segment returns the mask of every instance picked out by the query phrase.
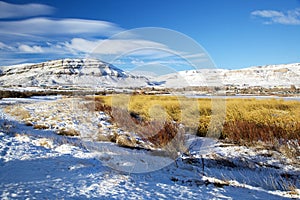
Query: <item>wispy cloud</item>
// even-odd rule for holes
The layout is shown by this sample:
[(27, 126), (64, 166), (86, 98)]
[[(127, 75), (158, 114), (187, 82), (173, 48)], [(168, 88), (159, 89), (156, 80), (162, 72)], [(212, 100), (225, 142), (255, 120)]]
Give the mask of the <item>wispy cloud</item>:
[(55, 44), (49, 43), (43, 43), (43, 45), (40, 44), (42, 43), (37, 44), (30, 42), (32, 43), (19, 43), (8, 45), (2, 42), (0, 42), (0, 52), (1, 52), (0, 56), (3, 55), (7, 56), (10, 55), (10, 56), (15, 55), (26, 53), (27, 54), (47, 54), (51, 53), (51, 54), (55, 53), (57, 54), (70, 53), (65, 50), (65, 46), (63, 44), (59, 43)]
[(76, 52), (91, 53), (97, 46), (102, 40), (89, 40), (81, 38), (74, 38), (70, 40), (72, 41), (68, 41), (63, 44), (63, 47), (72, 52)]
[[(169, 49), (166, 45), (156, 42), (148, 40), (138, 39), (134, 39), (127, 38), (123, 39), (110, 39), (101, 41), (98, 45), (97, 48), (95, 48), (93, 53), (98, 54), (127, 54), (131, 52), (135, 52), (140, 55), (146, 52), (144, 51), (140, 51), (138, 50), (151, 49), (149, 48), (156, 49)], [(153, 51), (149, 51), (145, 53), (148, 55)]]
[(7, 45), (2, 42), (0, 42), (0, 49), (7, 49), (9, 47)]
[(9, 50), (16, 53), (52, 53), (61, 53), (64, 51), (67, 53), (79, 54), (82, 53), (94, 55), (98, 56), (105, 55), (110, 55), (114, 56), (123, 55), (129, 54), (133, 56), (138, 56), (149, 57), (157, 59), (162, 58), (169, 56), (168, 54), (158, 50), (161, 49), (167, 50), (169, 48), (162, 44), (146, 40), (136, 39), (132, 39), (128, 40), (122, 39), (118, 40), (118, 39), (111, 40), (107, 39), (95, 39), (75, 38), (71, 38), (73, 39), (54, 42), (39, 41), (37, 45), (35, 42), (30, 42), (18, 43), (14, 45), (8, 45), (0, 41), (0, 49), (4, 49)]
[(17, 21), (5, 21), (0, 22), (0, 34), (25, 35), (37, 35), (42, 36), (61, 35), (68, 36), (72, 35), (85, 34), (87, 37), (90, 36), (106, 37), (116, 33), (123, 30), (115, 24), (109, 22), (96, 20), (72, 19), (61, 19), (39, 18), (33, 18), (29, 19)]
[[(105, 21), (68, 18), (57, 19), (44, 16), (53, 12), (55, 8), (41, 4), (27, 4), (21, 5), (15, 4), (11, 4), (0, 1), (0, 32), (0, 55), (1, 65), (15, 64), (28, 59), (28, 62), (42, 61), (42, 59), (53, 59), (65, 57), (78, 57), (93, 56), (108, 62), (111, 61), (122, 64), (127, 68), (129, 64), (132, 66), (155, 65), (173, 66), (187, 64), (186, 60), (197, 62), (206, 62), (205, 58), (206, 54), (200, 53), (193, 48), (191, 50), (182, 48), (190, 45), (175, 45), (178, 39), (177, 34), (171, 38), (164, 38), (164, 30), (158, 30), (148, 33), (149, 29), (138, 31), (126, 31), (116, 24)], [(181, 36), (180, 39), (187, 39)]]
[(272, 10), (258, 10), (251, 12), (252, 17), (253, 16), (260, 17), (265, 19), (267, 20), (263, 22), (266, 24), (275, 24), (294, 25), (300, 25), (300, 8), (296, 8), (298, 9), (290, 10), (285, 12)]
[(55, 9), (52, 7), (47, 5), (41, 4), (25, 4), (21, 5), (15, 4), (5, 3), (7, 2), (0, 1), (0, 19), (9, 18), (19, 18), (37, 16), (44, 15), (48, 15), (53, 13)]
[[(0, 21), (0, 60), (2, 61), (1, 65), (6, 65), (18, 63), (21, 55), (23, 62), (27, 57), (29, 62), (38, 57), (43, 57), (51, 55), (53, 59), (68, 56), (84, 56), (84, 53), (89, 53), (98, 43), (99, 39), (107, 38), (123, 30), (122, 28), (115, 24), (105, 21), (68, 18), (59, 19), (40, 17), (28, 18), (30, 19), (4, 20)], [(2, 18), (11, 16), (7, 10), (6, 14), (1, 13), (2, 6), (0, 9), (0, 15)], [(19, 8), (18, 5), (14, 6), (11, 5), (12, 13), (17, 12)], [(27, 7), (30, 6), (26, 4), (25, 8), (21, 6), (22, 12), (19, 13), (26, 13)], [(38, 11), (33, 11), (32, 15), (37, 15), (42, 12), (42, 8)], [(25, 14), (20, 14), (19, 16), (25, 16)], [(44, 12), (48, 13), (50, 9), (49, 9)]]
[(25, 44), (21, 45), (17, 48), (22, 52), (29, 53), (42, 53), (43, 51), (42, 47), (41, 46), (33, 45), (35, 46), (23, 45)]
[[(128, 68), (129, 67), (149, 65), (160, 65), (176, 67), (177, 66), (189, 65), (187, 60), (202, 63), (207, 62), (207, 56), (205, 53), (189, 54), (182, 52), (174, 52), (167, 46), (160, 43), (147, 40), (137, 39), (99, 39), (71, 38), (73, 39), (54, 42), (48, 42), (44, 41), (39, 43), (31, 42), (17, 43), (13, 45), (8, 45), (4, 43), (0, 42), (0, 50), (3, 50), (7, 53), (11, 52), (11, 55), (34, 54), (42, 56), (55, 55), (57, 57), (74, 56), (85, 57), (85, 56), (98, 58), (116, 65), (120, 67)], [(14, 60), (9, 60), (7, 61), (11, 62)], [(32, 63), (32, 60), (28, 61)]]
[(98, 44), (99, 40), (108, 38), (117, 33), (123, 31), (121, 27), (115, 24), (106, 21), (98, 20), (79, 19), (71, 18), (56, 18), (44, 17), (47, 15), (51, 15), (55, 10), (55, 8), (44, 4), (13, 4), (0, 1), (0, 55), (1, 65), (5, 65), (14, 64), (27, 59), (30, 61), (51, 56), (51, 59), (59, 58), (67, 56), (82, 56), (82, 55), (90, 52)]

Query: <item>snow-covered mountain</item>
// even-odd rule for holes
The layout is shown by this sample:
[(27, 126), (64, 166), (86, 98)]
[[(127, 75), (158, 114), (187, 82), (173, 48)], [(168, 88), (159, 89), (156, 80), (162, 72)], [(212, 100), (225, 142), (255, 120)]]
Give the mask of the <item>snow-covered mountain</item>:
[(179, 88), (191, 86), (223, 86), (228, 85), (242, 87), (254, 86), (271, 87), (289, 87), (293, 85), (300, 88), (300, 63), (275, 65), (257, 66), (238, 70), (216, 69), (203, 69), (182, 71), (157, 77), (148, 77), (140, 75), (134, 75), (117, 68), (110, 64), (96, 59), (61, 59), (35, 64), (25, 64), (2, 67), (0, 69), (0, 86), (20, 86), (25, 87), (36, 86), (40, 87), (51, 86), (70, 86), (94, 88), (105, 87), (137, 87), (158, 86), (166, 88)]
[(55, 60), (36, 64), (24, 64), (11, 66), (7, 66), (0, 68), (0, 85), (5, 86), (21, 86), (25, 87), (34, 86), (67, 86), (92, 87), (129, 87), (146, 86), (148, 81), (146, 77), (132, 75), (121, 70), (108, 63), (95, 59), (63, 59), (59, 60)]
[(244, 87), (251, 86), (274, 87), (290, 87), (291, 85), (300, 86), (300, 63), (292, 63), (294, 64), (271, 65), (251, 67), (238, 70), (214, 69), (205, 69), (182, 71), (175, 73), (165, 75), (157, 78), (156, 81), (158, 83), (162, 86), (170, 88), (177, 88), (189, 86), (215, 86), (230, 85)]
[(292, 85), (300, 86), (300, 63), (292, 63), (294, 64), (271, 65), (262, 66), (246, 68), (246, 69), (226, 71), (224, 74), (224, 84), (233, 84), (242, 86), (243, 84), (251, 86), (262, 86), (266, 87), (283, 86), (289, 87)]

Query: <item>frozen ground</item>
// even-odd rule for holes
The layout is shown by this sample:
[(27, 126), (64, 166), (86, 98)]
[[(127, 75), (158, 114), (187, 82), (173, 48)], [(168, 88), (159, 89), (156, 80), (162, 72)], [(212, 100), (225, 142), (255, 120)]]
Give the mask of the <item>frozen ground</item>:
[[(238, 146), (233, 146), (209, 139), (190, 137), (187, 143), (192, 144), (190, 150), (192, 154), (179, 157), (175, 162), (168, 157), (157, 156), (152, 151), (124, 148), (109, 142), (98, 142), (83, 140), (79, 137), (66, 137), (57, 135), (52, 128), (44, 130), (36, 130), (9, 116), (1, 111), (0, 128), (0, 193), (1, 199), (82, 199), (86, 198), (105, 199), (281, 199), (300, 198), (300, 167), (296, 162), (285, 157), (276, 151)], [(101, 123), (107, 119), (99, 114)], [(101, 126), (105, 132), (105, 126)], [(204, 152), (203, 146), (207, 147)], [(29, 104), (25, 105), (30, 108)]]

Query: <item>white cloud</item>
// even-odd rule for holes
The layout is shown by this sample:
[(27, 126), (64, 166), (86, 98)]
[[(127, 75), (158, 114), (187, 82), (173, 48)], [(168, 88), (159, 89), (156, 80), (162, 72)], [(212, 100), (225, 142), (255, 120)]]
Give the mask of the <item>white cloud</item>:
[[(95, 56), (100, 59), (108, 61), (121, 61), (115, 59), (121, 57), (135, 59), (131, 64), (138, 65), (142, 65), (143, 63), (152, 64), (179, 64), (186, 61), (179, 60), (182, 56), (188, 60), (192, 60), (201, 59), (202, 53), (198, 54), (194, 51), (189, 54), (172, 50), (173, 43), (177, 43), (177, 37), (173, 38), (164, 38), (165, 31), (161, 30), (159, 32), (147, 29), (147, 30), (124, 32), (120, 35), (119, 34), (111, 39), (106, 40), (98, 38), (107, 38), (124, 30), (117, 25), (106, 21), (97, 20), (75, 19), (67, 18), (57, 19), (42, 17), (34, 17), (48, 15), (54, 12), (55, 8), (42, 4), (12, 4), (0, 1), (0, 32), (0, 60), (6, 59), (10, 56), (12, 59), (6, 61), (14, 63), (13, 58), (28, 57), (29, 61), (37, 56), (31, 56), (27, 54), (42, 54), (44, 58), (49, 55), (53, 57), (74, 56)], [(174, 49), (184, 49), (180, 44), (180, 48)], [(14, 18), (18, 18), (18, 20), (11, 20)]]
[(43, 15), (47, 15), (53, 13), (53, 11), (56, 10), (52, 7), (47, 5), (41, 4), (26, 4), (20, 5), (16, 4), (12, 4), (1, 1), (0, 2), (0, 19), (9, 18), (27, 17)]
[(0, 61), (6, 59), (6, 63), (15, 64), (14, 59), (27, 57), (29, 61), (36, 58), (27, 54), (41, 54), (47, 57), (52, 58), (68, 56), (83, 56), (93, 50), (101, 40), (95, 38), (107, 38), (124, 30), (117, 25), (106, 21), (68, 18), (57, 19), (44, 17), (34, 17), (37, 16), (44, 16), (52, 13), (55, 9), (53, 7), (41, 4), (12, 4), (0, 1)]
[(45, 54), (49, 55), (49, 54), (58, 56), (67, 55), (71, 55), (69, 54), (76, 55), (83, 52), (79, 50), (73, 50), (67, 47), (65, 43), (59, 43), (61, 42), (57, 43), (42, 43), (41, 45), (37, 44), (33, 45), (35, 44), (27, 45), (29, 44), (19, 44), (15, 46), (10, 46), (11, 53), (20, 53), (39, 54)]
[(7, 51), (11, 51), (15, 49), (13, 47), (6, 44), (2, 42), (0, 42), (0, 50), (4, 51), (2, 50)]
[(268, 24), (275, 23), (289, 25), (300, 25), (300, 8), (297, 8), (297, 9), (286, 11), (288, 12), (283, 12), (272, 10), (258, 10), (251, 12), (251, 15), (254, 16), (268, 19), (269, 20), (264, 23)]
[(94, 57), (110, 62), (114, 64), (123, 65), (127, 65), (129, 64), (134, 66), (151, 65), (166, 65), (173, 66), (184, 65), (188, 65), (188, 62), (198, 63), (202, 63), (207, 62), (207, 57), (205, 53), (190, 54), (179, 52), (175, 52), (163, 44), (151, 41), (138, 39), (127, 39), (129, 40), (122, 39), (100, 40), (88, 40), (81, 38), (74, 38), (69, 42), (64, 43), (66, 50), (73, 53), (73, 54), (86, 53), (87, 56)]
[(27, 45), (23, 44), (24, 45), (20, 45), (18, 48), (18, 50), (22, 51), (20, 52), (29, 53), (43, 53), (43, 50), (41, 46), (35, 46), (37, 45), (31, 46)]
[[(18, 43), (17, 45), (13, 45), (9, 46), (1, 42), (0, 43), (0, 49), (9, 49), (13, 52), (41, 53), (55, 53), (59, 54), (70, 53), (76, 54), (83, 53), (94, 55), (114, 55), (114, 56), (130, 54), (132, 56), (136, 56), (149, 57), (157, 59), (169, 56), (171, 55), (158, 50), (163, 49), (167, 49), (169, 48), (159, 43), (143, 40), (136, 40), (132, 39), (128, 40), (93, 40), (89, 40), (82, 38), (73, 38), (69, 41), (45, 42), (41, 41), (36, 43), (32, 41), (30, 45), (23, 43)], [(146, 49), (150, 47), (153, 49)]]
[(93, 49), (98, 45), (100, 40), (93, 41), (84, 39), (82, 38), (74, 38), (69, 42), (65, 42), (64, 44), (65, 48), (71, 50), (72, 52), (77, 51), (87, 53), (92, 52)]
[(281, 12), (272, 10), (256, 10), (258, 11), (254, 11), (250, 14), (257, 16), (269, 18), (276, 17), (282, 17), (285, 15)]
[(107, 60), (115, 59), (119, 57), (137, 57), (145, 59), (160, 59), (172, 56), (168, 51), (172, 51), (168, 47), (162, 44), (155, 42), (146, 40), (136, 39), (118, 39), (96, 40), (89, 40), (81, 38), (74, 38), (69, 42), (65, 42), (62, 47), (67, 51), (74, 53), (72, 54), (85, 53), (92, 57), (97, 57), (101, 59), (109, 59)]
[[(92, 53), (95, 54), (117, 54), (121, 55), (123, 54), (127, 54), (131, 52), (135, 52), (136, 54), (140, 55), (144, 54), (146, 49), (158, 49), (156, 50), (163, 49), (168, 49), (168, 47), (160, 43), (147, 40), (135, 39), (110, 39), (108, 40), (99, 40), (97, 45), (95, 49), (94, 49)], [(154, 51), (148, 51), (150, 52), (146, 52), (147, 56), (148, 55)]]
[(46, 54), (67, 55), (65, 54), (80, 55), (95, 57), (110, 62), (123, 62), (127, 60), (124, 64), (128, 63), (128, 59), (134, 65), (155, 64), (174, 65), (187, 64), (187, 62), (198, 63), (203, 63), (208, 61), (207, 57), (205, 53), (189, 54), (178, 52), (174, 52), (165, 45), (155, 42), (144, 40), (136, 40), (132, 39), (128, 40), (88, 40), (81, 38), (74, 38), (67, 42), (51, 43), (48, 42), (41, 46), (37, 45), (20, 44), (16, 49), (14, 46), (14, 51), (24, 53), (41, 53)]
[(36, 35), (41, 36), (58, 35), (62, 35), (64, 36), (69, 35), (73, 35), (84, 34), (88, 37), (89, 36), (97, 36), (101, 37), (106, 36), (110, 36), (118, 32), (122, 31), (122, 29), (116, 25), (112, 23), (104, 21), (95, 20), (73, 19), (61, 19), (39, 18), (32, 18), (24, 20), (16, 21), (4, 21), (0, 22), (0, 34), (23, 35)]

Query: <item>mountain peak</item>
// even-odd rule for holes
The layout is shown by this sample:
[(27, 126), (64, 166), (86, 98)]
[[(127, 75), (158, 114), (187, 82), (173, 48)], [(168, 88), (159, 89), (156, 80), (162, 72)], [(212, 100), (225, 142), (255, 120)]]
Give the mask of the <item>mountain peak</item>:
[[(136, 77), (110, 64), (100, 60), (91, 58), (79, 59), (74, 59), (67, 58), (63, 59), (55, 60), (33, 64), (25, 64), (2, 67), (0, 78), (0, 84), (7, 86), (20, 86), (24, 87), (33, 86), (41, 87), (39, 86), (70, 85), (95, 87), (110, 86), (115, 86), (121, 83), (127, 85), (130, 79), (147, 79), (142, 77)], [(143, 83), (147, 82), (144, 80), (141, 82), (138, 81), (138, 85)]]

